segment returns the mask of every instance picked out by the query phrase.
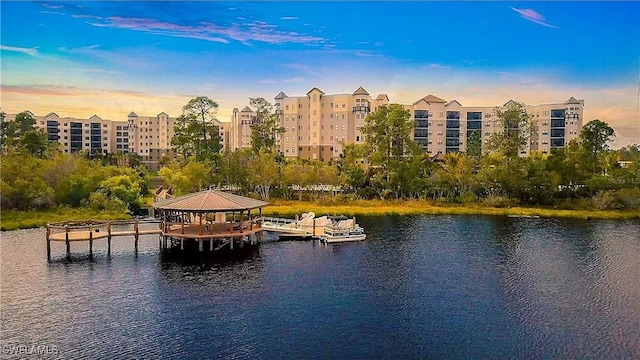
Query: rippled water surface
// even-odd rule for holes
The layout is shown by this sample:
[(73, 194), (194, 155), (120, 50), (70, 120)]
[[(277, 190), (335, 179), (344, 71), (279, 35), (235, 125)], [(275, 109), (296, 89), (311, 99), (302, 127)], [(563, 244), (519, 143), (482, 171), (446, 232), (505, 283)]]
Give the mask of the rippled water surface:
[(473, 217), (422, 216), (418, 217), (365, 217), (358, 219), (369, 235), (366, 242), (325, 246), (316, 242), (266, 242), (246, 257), (222, 264), (163, 256), (158, 249), (158, 236), (142, 237), (138, 255), (134, 254), (132, 237), (114, 239), (111, 258), (106, 255), (106, 240), (96, 241), (93, 260), (87, 259), (87, 244), (72, 244), (73, 259), (64, 261), (64, 244), (53, 244), (53, 262), (47, 263), (43, 229), (1, 233), (1, 323), (2, 357), (11, 357), (10, 346), (54, 346), (56, 352), (47, 354), (60, 358), (393, 358), (640, 358), (640, 221), (598, 221)]

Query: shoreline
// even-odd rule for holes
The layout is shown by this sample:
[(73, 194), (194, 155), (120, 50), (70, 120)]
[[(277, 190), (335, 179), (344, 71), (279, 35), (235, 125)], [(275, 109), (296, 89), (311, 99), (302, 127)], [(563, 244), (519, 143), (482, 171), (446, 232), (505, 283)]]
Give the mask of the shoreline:
[[(281, 200), (277, 199), (269, 201), (270, 205), (266, 206), (262, 212), (263, 216), (276, 216), (291, 217), (307, 212), (313, 212), (318, 215), (373, 216), (402, 215), (467, 215), (514, 216), (549, 218), (565, 218), (586, 219), (619, 220), (640, 219), (640, 210), (574, 210), (528, 207), (507, 207), (503, 208), (489, 207), (472, 204), (435, 204), (424, 201), (393, 201), (371, 200), (357, 200), (339, 204), (333, 204), (314, 201)], [(115, 220), (130, 219), (132, 215), (121, 213), (110, 213), (97, 211), (84, 208), (64, 208), (41, 210), (20, 211), (14, 210), (3, 211), (0, 215), (0, 231), (7, 231), (43, 227), (48, 223), (58, 221), (95, 219), (93, 220)]]
[(640, 219), (640, 210), (574, 210), (533, 207), (490, 207), (472, 204), (435, 204), (424, 201), (397, 201), (361, 200), (335, 205), (309, 201), (281, 200), (273, 200), (263, 211), (263, 216), (281, 216), (290, 217), (307, 212), (313, 212), (317, 215), (374, 216), (397, 215), (470, 215), (515, 216), (550, 218), (601, 219), (608, 220)]
[(0, 231), (6, 231), (45, 227), (47, 223), (72, 220), (123, 220), (130, 219), (131, 215), (127, 213), (100, 211), (84, 208), (55, 207), (44, 210), (30, 210), (26, 211), (10, 210), (3, 210), (0, 214)]

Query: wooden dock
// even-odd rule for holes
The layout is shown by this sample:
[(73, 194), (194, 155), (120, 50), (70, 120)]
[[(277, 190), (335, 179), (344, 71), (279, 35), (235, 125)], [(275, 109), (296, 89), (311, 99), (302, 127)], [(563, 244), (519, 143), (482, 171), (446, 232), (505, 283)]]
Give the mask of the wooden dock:
[[(93, 242), (102, 239), (107, 239), (107, 253), (111, 255), (111, 242), (114, 237), (134, 237), (134, 247), (137, 255), (139, 235), (159, 235), (159, 245), (161, 249), (165, 250), (174, 245), (179, 246), (182, 251), (185, 247), (185, 242), (197, 242), (199, 251), (204, 251), (204, 241), (208, 242), (209, 251), (217, 251), (228, 245), (232, 251), (235, 243), (242, 249), (245, 243), (255, 245), (262, 237), (262, 230), (260, 225), (250, 221), (210, 224), (204, 225), (200, 223), (173, 223), (155, 219), (145, 220), (103, 221), (86, 220), (82, 221), (71, 221), (48, 224), (46, 229), (47, 257), (51, 261), (51, 242), (66, 242), (66, 256), (70, 258), (71, 250), (69, 245), (73, 242), (89, 242), (89, 255), (93, 256)], [(151, 229), (141, 229), (140, 225), (155, 224), (159, 227)]]
[[(52, 223), (47, 224), (46, 232), (47, 252), (47, 257), (50, 262), (51, 256), (51, 242), (66, 242), (66, 256), (70, 257), (70, 243), (75, 242), (88, 241), (90, 257), (93, 255), (93, 241), (106, 238), (108, 245), (108, 253), (110, 256), (111, 250), (111, 242), (113, 237), (134, 236), (134, 243), (136, 254), (138, 249), (139, 235), (162, 234), (162, 229), (160, 228), (161, 220), (149, 219), (146, 220), (103, 221), (86, 220), (78, 221), (71, 221)], [(140, 226), (145, 224), (157, 224), (159, 228), (153, 229), (140, 229)]]

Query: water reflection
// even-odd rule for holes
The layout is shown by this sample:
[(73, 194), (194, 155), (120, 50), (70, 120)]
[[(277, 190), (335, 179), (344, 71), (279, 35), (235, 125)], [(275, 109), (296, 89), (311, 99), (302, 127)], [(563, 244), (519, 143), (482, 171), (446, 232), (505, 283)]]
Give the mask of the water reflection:
[(640, 283), (640, 221), (555, 220), (474, 216), (359, 217), (358, 222), (367, 230), (366, 242), (325, 246), (317, 242), (269, 241), (235, 254), (234, 258), (195, 252), (160, 252), (156, 236), (141, 237), (137, 258), (133, 251), (133, 240), (114, 241), (110, 258), (106, 253), (106, 242), (96, 242), (93, 260), (88, 258), (86, 246), (73, 244), (71, 261), (64, 260), (64, 244), (55, 244), (53, 262), (47, 263), (43, 229), (2, 233), (0, 293), (3, 343), (56, 344), (62, 358), (130, 358), (135, 357), (164, 358), (277, 358), (285, 356), (305, 358), (640, 358)]

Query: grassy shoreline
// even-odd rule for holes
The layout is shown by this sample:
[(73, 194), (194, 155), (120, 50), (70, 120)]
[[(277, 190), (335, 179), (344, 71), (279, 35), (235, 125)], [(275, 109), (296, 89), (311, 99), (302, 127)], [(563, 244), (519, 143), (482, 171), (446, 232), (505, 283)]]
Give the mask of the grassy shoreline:
[[(527, 207), (517, 207), (503, 208), (487, 207), (474, 204), (436, 204), (424, 201), (400, 201), (358, 200), (333, 204), (324, 202), (285, 200), (270, 200), (270, 205), (264, 208), (262, 212), (264, 216), (278, 216), (291, 217), (307, 212), (313, 212), (320, 216), (325, 214), (350, 216), (383, 215), (485, 215), (506, 216), (510, 215), (525, 216), (536, 216), (548, 218), (615, 219), (640, 219), (640, 211), (571, 210)], [(49, 222), (90, 219), (101, 220), (115, 220), (131, 218), (130, 214), (101, 212), (85, 208), (77, 208), (60, 207), (44, 210), (19, 211), (13, 210), (3, 210), (0, 217), (0, 230), (4, 231), (30, 228), (43, 227)]]
[(340, 204), (324, 204), (320, 202), (273, 200), (269, 205), (263, 209), (263, 216), (284, 216), (289, 217), (311, 211), (318, 215), (323, 214), (354, 216), (371, 215), (491, 215), (506, 216), (510, 215), (527, 216), (536, 216), (548, 218), (614, 219), (640, 219), (640, 211), (588, 210), (573, 210), (527, 207), (515, 207), (503, 208), (489, 207), (473, 204), (463, 204), (459, 205), (449, 204), (436, 204), (424, 201), (392, 201), (370, 200), (358, 200)]
[(98, 211), (86, 208), (55, 207), (50, 209), (44, 210), (16, 211), (18, 210), (2, 210), (0, 217), (0, 230), (5, 231), (31, 228), (44, 227), (47, 223), (60, 221), (93, 219), (96, 220), (117, 220), (130, 219), (132, 215), (118, 212), (114, 212)]

